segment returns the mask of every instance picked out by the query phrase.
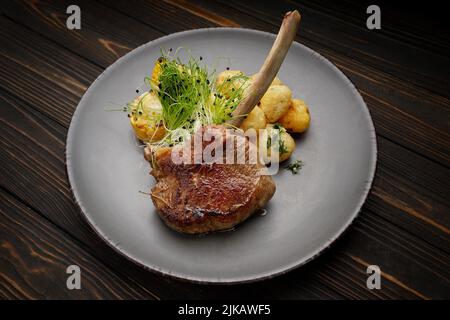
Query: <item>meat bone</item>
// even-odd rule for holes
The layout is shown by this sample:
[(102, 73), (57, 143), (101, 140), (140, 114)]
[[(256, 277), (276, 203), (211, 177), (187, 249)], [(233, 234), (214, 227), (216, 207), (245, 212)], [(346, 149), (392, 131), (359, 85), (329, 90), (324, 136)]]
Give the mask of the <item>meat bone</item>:
[(245, 115), (251, 112), (266, 92), (279, 70), (296, 35), (299, 25), (301, 17), (298, 11), (294, 10), (286, 13), (282, 22), (280, 29), (273, 45), (260, 70), (256, 75), (249, 89), (249, 93), (236, 108), (233, 113), (233, 118), (228, 121), (227, 123), (238, 128), (244, 119)]

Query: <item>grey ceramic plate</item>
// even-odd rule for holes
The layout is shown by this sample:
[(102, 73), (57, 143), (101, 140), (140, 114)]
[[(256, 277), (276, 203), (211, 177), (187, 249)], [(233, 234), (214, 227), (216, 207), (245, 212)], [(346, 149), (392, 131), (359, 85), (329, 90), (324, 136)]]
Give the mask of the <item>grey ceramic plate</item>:
[(252, 74), (258, 70), (274, 40), (273, 34), (244, 29), (217, 28), (183, 32), (164, 37), (135, 49), (112, 65), (92, 84), (79, 103), (70, 127), (67, 143), (67, 166), (70, 182), (76, 199), (87, 220), (103, 239), (125, 256), (146, 268), (177, 277), (202, 282), (242, 282), (266, 278), (288, 271), (309, 261), (330, 245), (353, 221), (365, 200), (373, 178), (376, 162), (376, 144), (374, 128), (366, 105), (350, 81), (331, 63), (310, 49), (298, 43), (293, 44), (278, 76), (292, 89), (294, 96), (304, 99), (310, 107), (312, 123), (308, 132), (297, 138), (297, 146), (293, 159), (301, 158), (306, 164), (299, 175), (293, 175), (284, 169), (275, 177), (277, 188), (275, 195), (267, 207), (267, 215), (256, 215), (232, 231), (198, 237), (179, 234), (167, 228), (159, 218), (149, 197), (138, 191), (149, 191), (155, 180), (148, 174), (150, 167), (143, 159), (142, 150), (137, 144), (125, 114), (121, 112), (106, 112), (104, 107), (124, 104), (136, 96), (136, 88), (143, 88), (143, 78), (150, 74), (154, 62), (160, 54), (160, 48), (189, 47), (193, 56), (202, 56), (204, 63), (221, 71), (228, 67)]

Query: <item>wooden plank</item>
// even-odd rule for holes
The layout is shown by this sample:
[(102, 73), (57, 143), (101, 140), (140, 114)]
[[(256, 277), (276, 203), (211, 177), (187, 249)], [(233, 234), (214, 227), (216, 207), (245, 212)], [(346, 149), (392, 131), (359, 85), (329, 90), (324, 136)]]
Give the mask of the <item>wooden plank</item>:
[(379, 150), (377, 172), (370, 195), (365, 207), (386, 219), (450, 254), (450, 218), (449, 214), (450, 200), (447, 195), (450, 194), (450, 170), (437, 165), (414, 153), (384, 139), (378, 139)]
[(360, 265), (364, 271), (366, 267), (362, 261), (370, 265), (380, 265), (381, 271), (388, 275), (385, 279), (410, 292), (418, 298), (425, 299), (448, 299), (450, 295), (450, 258), (449, 254), (435, 249), (412, 235), (404, 232), (387, 221), (381, 222), (372, 212), (363, 210), (353, 228), (357, 236), (350, 241), (344, 250), (353, 261)]
[[(44, 215), (81, 241), (91, 247), (102, 248), (96, 251), (99, 259), (140, 283), (162, 297), (179, 297), (183, 294), (189, 294), (194, 297), (204, 297), (216, 294), (219, 295), (219, 290), (188, 284), (183, 284), (163, 278), (154, 277), (115, 254), (95, 237), (78, 215), (72, 201), (68, 184), (64, 174), (64, 154), (62, 148), (63, 142), (54, 135), (49, 135), (46, 123), (33, 117), (27, 117), (27, 112), (23, 111), (26, 103), (8, 96), (7, 100), (3, 99), (2, 104), (7, 106), (8, 112), (1, 117), (4, 125), (0, 131), (0, 142), (2, 146), (1, 161), (6, 164), (0, 171), (2, 185), (31, 205)], [(289, 282), (297, 281), (291, 290), (296, 293), (296, 297), (310, 298), (319, 297), (353, 297), (360, 296), (389, 298), (407, 296), (406, 292), (395, 284), (385, 296), (373, 291), (367, 292), (362, 281), (363, 273), (349, 281), (348, 277), (354, 277), (353, 273), (348, 274), (338, 262), (342, 259), (361, 269), (357, 262), (350, 260), (342, 254), (335, 256), (336, 251), (330, 251), (326, 263), (316, 265), (313, 269), (298, 270), (281, 278), (284, 280), (263, 283), (275, 293), (280, 294)], [(392, 254), (399, 250), (395, 242), (389, 242), (391, 233), (396, 233), (403, 237), (408, 237), (408, 232), (388, 224), (370, 238), (364, 238), (362, 234), (357, 232), (355, 237), (346, 244), (355, 243), (355, 248), (349, 253), (365, 260), (375, 259), (385, 252)], [(432, 259), (427, 255), (439, 256), (441, 260), (448, 263), (448, 256), (437, 249), (416, 240), (425, 249), (421, 261), (411, 253), (419, 244), (401, 244), (410, 250), (403, 261), (406, 265), (412, 265), (419, 269), (424, 259)], [(432, 297), (442, 295), (442, 286), (436, 283), (436, 292), (426, 290), (426, 294)], [(244, 285), (240, 295), (245, 296), (243, 292), (256, 294), (253, 287)], [(438, 262), (433, 262), (432, 269), (440, 273), (443, 268)], [(373, 214), (376, 224), (387, 224), (377, 215)], [(28, 192), (36, 185), (40, 185), (41, 193)], [(337, 277), (327, 274), (335, 268), (340, 272)], [(228, 289), (231, 298), (238, 289)], [(369, 249), (355, 252), (359, 245)], [(33, 162), (21, 160), (31, 155)], [(397, 269), (389, 270), (389, 274), (396, 275)], [(177, 292), (172, 292), (175, 285)], [(412, 215), (410, 219), (417, 219)], [(442, 240), (437, 238), (436, 243)], [(60, 126), (61, 131), (66, 130)], [(365, 228), (371, 227), (363, 224)], [(45, 191), (45, 196), (40, 195)], [(352, 228), (354, 234), (356, 229)]]
[[(439, 2), (429, 6), (424, 6), (417, 3), (411, 2), (406, 5), (402, 2), (384, 1), (377, 1), (382, 14), (382, 28), (377, 32), (401, 42), (410, 44), (445, 56), (449, 56), (450, 50), (450, 28), (445, 21), (445, 5)], [(358, 27), (364, 24), (368, 16), (365, 9), (374, 2), (368, 0), (358, 1), (346, 1), (332, 2), (324, 0), (294, 0), (294, 2), (303, 7), (307, 7), (333, 16)]]
[[(105, 265), (97, 260), (94, 256), (88, 253), (67, 235), (41, 216), (3, 190), (0, 190), (0, 232), (1, 236), (0, 253), (0, 298), (5, 299), (143, 299), (156, 299), (155, 295), (131, 281), (124, 281)], [(66, 281), (69, 275), (66, 271), (69, 265), (78, 265), (81, 271), (81, 290), (69, 290), (66, 285)]]
[(237, 26), (234, 22), (229, 20), (224, 17), (219, 15), (209, 14), (209, 12), (196, 11), (188, 10), (164, 1), (142, 1), (136, 0), (111, 2), (104, 0), (99, 1), (110, 8), (114, 8), (119, 11), (151, 27), (159, 30), (165, 34), (175, 33), (181, 30), (186, 30), (202, 28), (214, 27), (218, 25), (227, 26)]
[[(448, 56), (439, 55), (424, 49), (419, 45), (414, 46), (391, 38), (382, 33), (369, 31), (366, 27), (364, 18), (366, 14), (361, 12), (362, 20), (359, 25), (350, 24), (331, 15), (324, 14), (319, 10), (312, 10), (307, 7), (298, 5), (292, 2), (288, 3), (283, 1), (264, 3), (252, 0), (244, 2), (232, 0), (222, 2), (224, 4), (235, 7), (242, 11), (242, 15), (250, 15), (277, 25), (279, 24), (284, 13), (290, 10), (297, 9), (303, 13), (300, 36), (313, 41), (324, 47), (346, 56), (351, 59), (357, 60), (366, 65), (406, 80), (419, 86), (448, 97), (448, 88), (450, 84), (450, 78), (445, 70), (450, 69), (450, 60)], [(197, 0), (202, 5), (216, 5), (216, 2)], [(181, 2), (185, 1), (175, 0)]]
[(133, 29), (134, 20), (113, 10), (109, 10), (105, 7), (92, 1), (76, 1), (81, 10), (81, 30), (69, 30), (66, 26), (66, 8), (74, 2), (68, 1), (38, 1), (9, 1), (2, 4), (4, 12), (11, 19), (19, 21), (35, 32), (39, 33), (46, 38), (54, 40), (73, 51), (89, 59), (104, 68), (132, 49), (153, 39), (160, 37), (163, 33), (144, 25), (138, 31)]
[[(0, 16), (0, 71), (1, 86), (7, 90), (15, 93), (31, 103), (40, 107), (40, 111), (50, 118), (67, 127), (70, 123), (72, 115), (79, 100), (89, 84), (102, 72), (101, 68), (80, 58), (66, 50), (61, 50), (61, 48), (35, 35), (26, 29)], [(58, 52), (51, 56), (47, 52)]]

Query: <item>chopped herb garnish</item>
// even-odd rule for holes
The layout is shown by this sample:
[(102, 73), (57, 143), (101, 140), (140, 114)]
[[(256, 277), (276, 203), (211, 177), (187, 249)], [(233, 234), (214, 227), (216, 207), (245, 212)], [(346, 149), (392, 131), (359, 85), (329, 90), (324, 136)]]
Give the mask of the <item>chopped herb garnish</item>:
[(280, 139), (279, 144), (279, 153), (282, 154), (283, 154), (288, 152), (288, 150), (285, 144), (284, 140)]
[(272, 143), (271, 138), (271, 136), (268, 136), (267, 141), (267, 149), (270, 149), (271, 147), (271, 141)]
[(283, 130), (284, 129), (281, 124), (277, 123), (275, 123), (274, 125), (273, 123), (273, 128), (279, 130)]
[(304, 162), (300, 160), (296, 160), (285, 167), (285, 169), (286, 169), (292, 172), (292, 174), (296, 174), (301, 170), (304, 165)]
[(156, 92), (162, 108), (159, 116), (166, 132), (163, 138), (153, 143), (159, 145), (169, 145), (181, 142), (178, 138), (179, 129), (185, 129), (191, 134), (197, 130), (201, 125), (220, 124), (224, 123), (233, 117), (232, 112), (242, 100), (244, 91), (248, 85), (248, 77), (242, 74), (229, 77), (224, 83), (217, 85), (214, 80), (215, 72), (210, 73), (206, 67), (200, 64), (200, 60), (204, 60), (203, 57), (195, 58), (190, 56), (186, 62), (182, 62), (177, 56), (178, 50), (172, 55), (162, 50), (161, 56), (158, 60), (151, 78), (147, 77), (152, 89)]

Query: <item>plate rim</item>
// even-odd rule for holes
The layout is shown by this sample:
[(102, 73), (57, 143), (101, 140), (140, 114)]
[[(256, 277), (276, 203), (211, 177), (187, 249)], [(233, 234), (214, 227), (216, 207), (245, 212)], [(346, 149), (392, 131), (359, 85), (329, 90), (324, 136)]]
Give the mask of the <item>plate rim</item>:
[(322, 55), (303, 44), (294, 41), (292, 45), (300, 47), (319, 59), (329, 67), (345, 82), (361, 105), (364, 118), (369, 126), (370, 150), (371, 150), (370, 165), (368, 175), (363, 192), (350, 217), (340, 228), (310, 255), (305, 258), (298, 259), (293, 263), (279, 267), (274, 271), (269, 271), (249, 277), (242, 278), (232, 277), (228, 279), (221, 278), (201, 277), (191, 276), (169, 270), (163, 270), (156, 266), (145, 263), (131, 256), (116, 244), (102, 231), (84, 206), (80, 198), (75, 180), (71, 159), (74, 136), (74, 129), (85, 102), (92, 93), (93, 88), (113, 66), (122, 63), (128, 57), (136, 53), (166, 40), (183, 36), (187, 34), (218, 32), (243, 32), (251, 34), (275, 38), (275, 34), (268, 32), (247, 28), (217, 27), (186, 30), (169, 34), (150, 41), (139, 46), (119, 58), (107, 67), (102, 72), (89, 86), (80, 99), (70, 121), (65, 148), (66, 172), (75, 204), (79, 210), (83, 219), (100, 239), (121, 256), (136, 265), (156, 274), (198, 284), (220, 284), (225, 285), (249, 283), (273, 278), (287, 273), (304, 265), (313, 260), (323, 253), (345, 233), (358, 216), (368, 196), (372, 186), (377, 166), (378, 150), (376, 133), (370, 111), (355, 85), (340, 69)]

